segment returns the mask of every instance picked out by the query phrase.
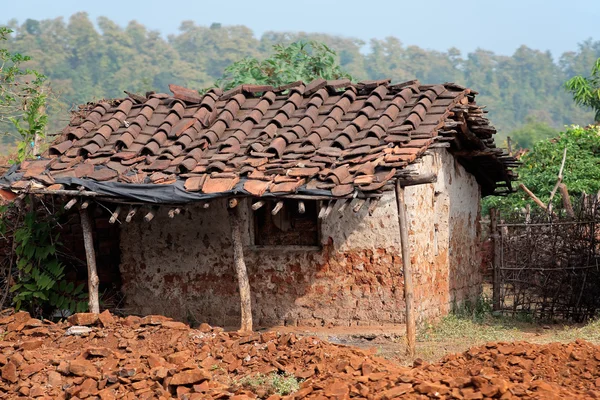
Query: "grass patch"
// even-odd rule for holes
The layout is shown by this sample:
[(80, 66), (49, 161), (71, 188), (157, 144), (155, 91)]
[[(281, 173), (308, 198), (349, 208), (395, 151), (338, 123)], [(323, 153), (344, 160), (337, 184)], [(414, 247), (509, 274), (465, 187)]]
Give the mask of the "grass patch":
[(299, 390), (301, 381), (292, 374), (282, 374), (272, 373), (268, 375), (258, 374), (241, 378), (237, 383), (243, 387), (255, 391), (261, 389), (266, 391), (267, 395), (274, 394), (285, 396), (295, 392)]
[(527, 314), (518, 315), (513, 317), (509, 317), (493, 314), (491, 300), (483, 295), (475, 302), (466, 302), (459, 306), (455, 306), (450, 314), (435, 324), (429, 324), (420, 331), (417, 339), (422, 342), (431, 341), (447, 341), (451, 339), (457, 339), (475, 342), (500, 341), (510, 341), (519, 340), (523, 330), (531, 329), (533, 322), (533, 318)]
[(557, 341), (572, 341), (578, 339), (583, 339), (595, 343), (600, 343), (600, 319), (595, 319), (582, 326), (564, 326), (563, 329), (554, 331), (553, 335)]

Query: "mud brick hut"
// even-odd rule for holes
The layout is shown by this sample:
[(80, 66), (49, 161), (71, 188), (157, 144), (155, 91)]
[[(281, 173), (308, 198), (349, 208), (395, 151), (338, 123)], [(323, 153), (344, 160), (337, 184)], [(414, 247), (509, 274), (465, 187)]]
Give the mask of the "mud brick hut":
[(389, 80), (360, 82), (316, 80), (306, 85), (300, 82), (281, 87), (243, 85), (223, 93), (215, 88), (204, 95), (171, 84), (172, 95), (151, 93), (82, 106), (41, 159), (16, 165), (4, 178), (3, 187), (17, 193), (32, 193), (64, 197), (68, 207), (80, 208), (84, 232), (93, 232), (98, 220), (89, 217), (88, 211), (98, 207), (118, 227), (113, 247), (98, 249), (97, 238), (87, 237), (88, 260), (100, 270), (115, 267), (95, 262), (103, 253), (119, 254), (117, 263), (127, 310), (140, 314), (159, 313), (183, 319), (189, 318), (225, 326), (237, 325), (250, 300), (255, 325), (287, 324), (348, 326), (394, 324), (405, 321), (405, 277), (408, 302), (414, 297), (414, 314), (418, 320), (444, 315), (453, 304), (478, 297), (481, 284), (479, 239), (480, 196), (510, 192), (514, 159), (493, 144), (494, 130), (475, 101), (476, 92), (455, 84), (423, 85), (416, 81), (391, 85)]

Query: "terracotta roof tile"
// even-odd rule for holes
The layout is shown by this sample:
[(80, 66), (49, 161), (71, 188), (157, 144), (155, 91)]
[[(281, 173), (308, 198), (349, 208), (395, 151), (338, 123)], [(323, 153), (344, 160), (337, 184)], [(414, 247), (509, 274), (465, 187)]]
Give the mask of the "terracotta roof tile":
[[(355, 192), (381, 191), (397, 170), (412, 162), (434, 143), (435, 136), (453, 134), (443, 128), (446, 121), (462, 121), (478, 140), (488, 139), (494, 131), (474, 101), (472, 92), (455, 84), (421, 85), (416, 81), (391, 85), (389, 80), (364, 81), (354, 85), (348, 80), (329, 81), (318, 79), (306, 85), (299, 82), (277, 88), (258, 85), (244, 85), (225, 92), (214, 89), (205, 94), (175, 85), (169, 85), (173, 95), (153, 94), (149, 98), (133, 95), (129, 98), (87, 106), (87, 110), (74, 117), (45, 155), (48, 160), (21, 163), (24, 179), (33, 179), (48, 187), (62, 177), (77, 177), (99, 181), (114, 180), (129, 184), (142, 183), (148, 178), (151, 183), (169, 184), (182, 179), (186, 191), (203, 193), (219, 193), (231, 190), (242, 178), (244, 191), (259, 197), (268, 192), (284, 195), (300, 188), (330, 190), (331, 196), (344, 197)], [(496, 163), (482, 165), (490, 177), (481, 181), (493, 190), (497, 182), (509, 180), (504, 161), (497, 159)], [(467, 144), (478, 151), (494, 144), (481, 142)], [(462, 117), (450, 111), (458, 104), (466, 110)], [(491, 159), (499, 154), (489, 150)], [(188, 177), (182, 176), (190, 173), (202, 175)]]

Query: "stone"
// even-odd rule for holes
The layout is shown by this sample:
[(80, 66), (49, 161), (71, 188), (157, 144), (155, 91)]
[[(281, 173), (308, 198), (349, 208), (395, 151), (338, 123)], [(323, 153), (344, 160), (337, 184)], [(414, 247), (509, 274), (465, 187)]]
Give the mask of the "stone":
[(92, 313), (76, 313), (67, 319), (70, 324), (74, 326), (86, 326), (95, 325), (98, 321), (98, 314)]
[(12, 383), (16, 383), (17, 382), (19, 378), (17, 372), (17, 368), (15, 364), (11, 362), (10, 362), (0, 369), (0, 374), (3, 379), (8, 381)]
[(176, 386), (181, 385), (185, 385), (194, 384), (205, 380), (209, 380), (210, 376), (200, 369), (196, 368), (196, 369), (187, 370), (174, 374), (169, 384)]
[(47, 380), (48, 385), (49, 385), (53, 387), (58, 388), (62, 386), (62, 377), (58, 372), (54, 371), (50, 371), (48, 374), (48, 382)]
[(89, 358), (90, 356), (101, 357), (107, 357), (112, 354), (111, 350), (105, 347), (88, 347), (84, 352), (86, 358)]
[(95, 365), (94, 365), (89, 361), (82, 359), (77, 359), (70, 362), (69, 367), (69, 372), (74, 375), (79, 376), (92, 378), (99, 379), (99, 374), (97, 369)]
[(115, 320), (109, 310), (104, 311), (98, 315), (98, 318), (100, 323), (103, 327), (107, 327), (115, 323)]
[(20, 374), (22, 379), (25, 379), (38, 372), (45, 368), (45, 364), (39, 363), (33, 363), (35, 364), (30, 364), (26, 365), (22, 368), (21, 369)]
[(86, 326), (72, 326), (66, 330), (64, 334), (66, 336), (81, 336), (86, 335), (92, 332), (92, 328), (90, 328)]
[(324, 395), (328, 397), (342, 397), (347, 396), (349, 392), (349, 388), (347, 383), (339, 381), (337, 381), (325, 387), (324, 391)]
[(164, 322), (170, 320), (170, 318), (160, 315), (150, 315), (143, 317), (139, 323), (143, 326), (146, 325), (160, 325)]
[(94, 395), (97, 393), (97, 383), (95, 380), (88, 378), (81, 385), (80, 391), (78, 395), (81, 399)]
[(59, 372), (63, 375), (67, 375), (70, 373), (69, 370), (69, 363), (65, 361), (60, 361), (60, 362), (56, 369)]
[(44, 395), (45, 391), (39, 384), (34, 384), (30, 389), (29, 396), (32, 397), (40, 397)]
[(175, 364), (177, 365), (182, 364), (189, 360), (192, 356), (191, 351), (187, 350), (183, 351), (182, 351), (171, 354), (172, 355), (167, 356), (167, 361), (170, 363)]
[(21, 349), (26, 350), (33, 350), (37, 349), (43, 345), (43, 340), (29, 340), (31, 341), (26, 341), (24, 342), (20, 345)]
[(162, 321), (162, 326), (169, 329), (184, 330), (189, 329), (188, 325), (184, 323), (175, 321), (165, 321), (163, 323)]

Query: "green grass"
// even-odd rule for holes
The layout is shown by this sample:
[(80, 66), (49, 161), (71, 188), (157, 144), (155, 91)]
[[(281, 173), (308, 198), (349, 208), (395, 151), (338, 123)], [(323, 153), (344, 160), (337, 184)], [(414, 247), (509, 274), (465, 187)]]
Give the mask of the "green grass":
[(261, 388), (265, 390), (270, 394), (276, 394), (284, 396), (296, 392), (300, 387), (301, 380), (297, 379), (293, 374), (282, 374), (272, 373), (268, 375), (258, 374), (241, 378), (236, 384), (254, 391)]

